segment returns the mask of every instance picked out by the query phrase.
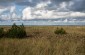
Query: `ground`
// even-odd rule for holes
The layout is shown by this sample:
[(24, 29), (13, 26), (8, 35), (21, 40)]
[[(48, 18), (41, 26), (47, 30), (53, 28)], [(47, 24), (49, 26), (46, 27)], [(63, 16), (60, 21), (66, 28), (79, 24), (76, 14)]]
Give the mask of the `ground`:
[[(21, 39), (15, 38), (0, 38), (0, 55), (85, 55), (85, 26), (30, 26), (26, 26), (26, 30), (28, 37), (26, 38)], [(60, 27), (58, 28), (62, 27), (66, 30), (67, 34), (62, 35), (58, 35), (53, 32), (55, 31), (57, 27)], [(7, 30), (11, 27), (9, 26), (0, 26), (0, 27), (4, 27), (5, 29), (6, 30)]]

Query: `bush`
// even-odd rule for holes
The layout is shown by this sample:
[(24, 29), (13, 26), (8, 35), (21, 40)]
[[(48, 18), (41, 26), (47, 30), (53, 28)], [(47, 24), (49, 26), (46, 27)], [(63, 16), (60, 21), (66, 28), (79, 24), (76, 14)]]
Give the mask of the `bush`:
[(0, 28), (0, 38), (4, 36), (4, 32), (5, 33), (3, 28)]
[(55, 30), (55, 34), (66, 34), (67, 32), (62, 28), (58, 28)]
[(13, 27), (7, 31), (7, 36), (13, 38), (22, 38), (26, 37), (26, 33), (25, 28), (23, 24), (21, 26), (17, 26), (15, 23), (11, 26)]

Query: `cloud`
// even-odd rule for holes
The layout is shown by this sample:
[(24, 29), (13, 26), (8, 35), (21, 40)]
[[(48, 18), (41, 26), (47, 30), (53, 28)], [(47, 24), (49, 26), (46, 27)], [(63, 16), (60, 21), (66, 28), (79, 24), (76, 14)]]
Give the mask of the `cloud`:
[(35, 5), (35, 3), (33, 1), (32, 3), (28, 1), (23, 1), (25, 2), (16, 2), (17, 5), (22, 6), (29, 6), (34, 7)]
[(52, 14), (53, 16), (53, 11), (43, 10), (36, 10), (38, 11), (34, 11), (34, 14), (36, 18), (45, 18), (43, 19), (49, 18), (53, 18)]
[(72, 0), (51, 0), (51, 2), (56, 4), (57, 5), (63, 2), (70, 2)]
[(7, 10), (6, 8), (4, 9), (0, 9), (0, 14)]
[(85, 17), (85, 13), (81, 12), (72, 12), (71, 11), (70, 16), (75, 17)]
[(24, 1), (26, 0), (0, 0), (0, 8), (5, 8), (15, 5), (15, 3)]
[(51, 0), (25, 0), (23, 1), (14, 3), (20, 6), (27, 6), (34, 7), (38, 4), (44, 2), (42, 3), (47, 2)]
[(4, 3), (5, 2), (9, 3), (14, 2), (20, 2), (25, 0), (0, 0), (0, 3)]
[(79, 12), (85, 11), (85, 5), (84, 7), (85, 3), (85, 0), (73, 0), (71, 1), (72, 5), (68, 7), (70, 8), (69, 9), (73, 11), (81, 11)]
[[(36, 19), (34, 18), (43, 19), (48, 19), (61, 18), (66, 18), (73, 17), (71, 18), (76, 17), (85, 17), (85, 13), (81, 12), (62, 12), (55, 10), (49, 10), (41, 9), (43, 10), (40, 9), (38, 10), (34, 8), (28, 8), (28, 7), (24, 9), (23, 12), (23, 18), (26, 19), (34, 19), (32, 18)], [(35, 9), (35, 10), (34, 11), (34, 9)]]
[(28, 7), (26, 8), (22, 11), (23, 16), (22, 17), (23, 20), (27, 19), (25, 20), (29, 19), (33, 19), (32, 12), (31, 11), (31, 7)]
[(16, 20), (17, 18), (21, 18), (16, 14), (16, 7), (15, 6), (11, 6), (7, 8), (0, 9), (0, 16), (1, 18), (0, 19), (7, 20), (11, 20), (9, 19)]
[[(4, 20), (4, 17), (9, 17), (11, 19), (12, 18), (13, 19), (20, 18), (21, 15), (23, 17), (21, 19), (25, 20), (26, 18), (26, 20), (29, 19), (36, 19), (36, 18), (40, 19), (38, 18), (42, 19), (46, 19), (61, 18), (76, 17), (85, 17), (85, 12), (84, 14), (85, 10), (85, 6), (84, 8), (85, 2), (85, 0), (0, 0), (0, 16), (1, 14)], [(22, 10), (20, 11), (17, 10)], [(20, 7), (22, 8), (19, 8)]]
[(16, 8), (15, 6), (11, 6), (10, 11), (10, 13), (14, 12)]
[(10, 18), (10, 16), (8, 15), (2, 15), (0, 16), (2, 20), (9, 20)]
[(36, 8), (40, 9), (38, 8), (45, 8), (47, 6), (49, 6), (47, 5), (51, 2), (42, 2), (38, 4), (37, 3)]
[[(68, 5), (66, 6), (69, 10), (74, 11), (85, 11), (85, 6), (84, 8), (85, 2), (85, 0), (0, 0), (0, 8), (6, 8), (6, 7), (14, 5), (24, 6), (28, 7), (26, 6), (34, 7), (38, 5), (38, 4), (45, 3), (49, 1), (50, 1), (50, 5), (49, 3), (47, 7), (46, 5), (46, 9), (52, 10), (53, 9), (57, 9), (60, 5), (61, 4), (63, 5), (62, 6), (66, 4)], [(64, 4), (62, 4), (62, 3), (63, 3)], [(65, 11), (66, 11), (66, 10), (65, 9)]]

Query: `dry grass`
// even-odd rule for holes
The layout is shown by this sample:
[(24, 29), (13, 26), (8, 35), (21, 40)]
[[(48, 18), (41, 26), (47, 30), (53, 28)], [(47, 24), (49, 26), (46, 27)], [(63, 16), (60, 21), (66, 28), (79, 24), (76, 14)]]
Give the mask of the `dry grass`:
[[(85, 27), (83, 26), (60, 26), (58, 27), (63, 27), (68, 33), (69, 34), (62, 35), (58, 35), (54, 34), (54, 32), (57, 27), (58, 26), (30, 26), (28, 27), (27, 25), (26, 29), (27, 33), (29, 36), (29, 37), (22, 39), (18, 39), (14, 38), (16, 39), (8, 38), (1, 38), (0, 41), (0, 55), (85, 55)], [(5, 30), (9, 29), (11, 27), (5, 27), (4, 25)]]

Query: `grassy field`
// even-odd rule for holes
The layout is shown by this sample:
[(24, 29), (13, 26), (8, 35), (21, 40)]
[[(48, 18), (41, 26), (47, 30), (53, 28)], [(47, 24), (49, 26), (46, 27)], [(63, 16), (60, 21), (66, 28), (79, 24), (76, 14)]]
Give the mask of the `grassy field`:
[[(21, 39), (13, 38), (15, 39), (11, 38), (1, 38), (0, 41), (0, 55), (85, 55), (85, 26), (26, 26), (26, 30), (28, 37), (26, 38)], [(55, 31), (57, 27), (63, 27), (67, 32), (67, 34), (63, 35), (58, 35), (53, 32)], [(11, 27), (3, 26), (5, 29), (6, 30), (10, 28)]]

